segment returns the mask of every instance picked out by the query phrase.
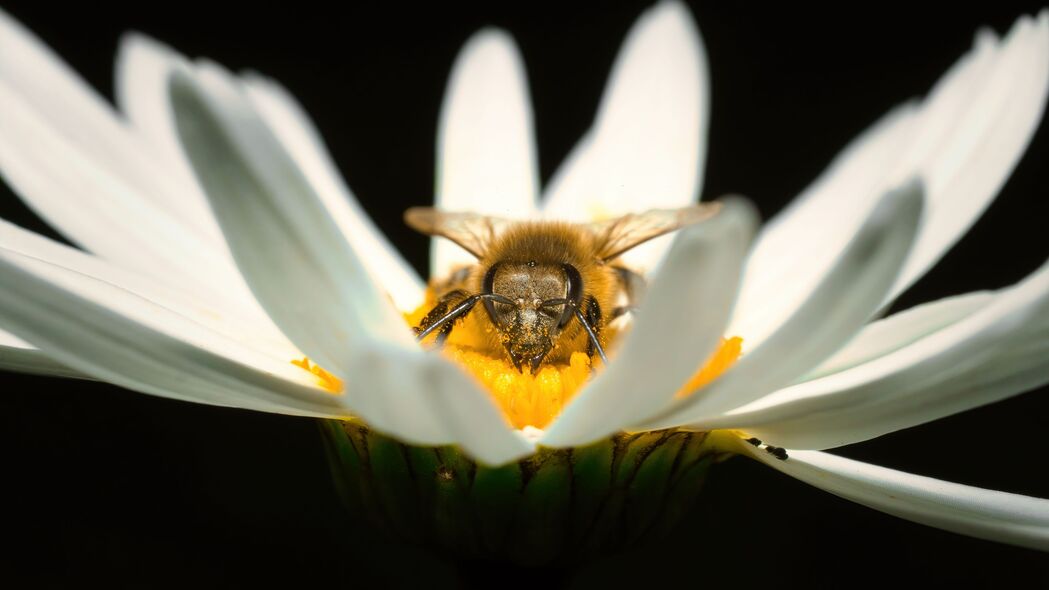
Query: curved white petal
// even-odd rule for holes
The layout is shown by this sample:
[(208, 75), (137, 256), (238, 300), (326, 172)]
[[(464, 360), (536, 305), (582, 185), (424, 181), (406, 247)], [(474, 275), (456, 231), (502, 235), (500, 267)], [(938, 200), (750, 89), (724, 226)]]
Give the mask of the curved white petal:
[(12, 334), (0, 330), (0, 370), (39, 375), (89, 379), (89, 377), (54, 360), (38, 349)]
[[(445, 95), (438, 128), (437, 151), (436, 207), (452, 211), (467, 211), (503, 217), (528, 219), (534, 216), (538, 191), (538, 174), (532, 116), (525, 70), (513, 40), (502, 30), (488, 29), (475, 34), (463, 48), (453, 68)], [(475, 259), (463, 249), (447, 240), (434, 238), (432, 248), (432, 276), (444, 276), (456, 265), (471, 264)]]
[[(143, 392), (181, 400), (288, 414), (341, 418), (355, 415), (403, 440), (420, 444), (460, 444), (473, 456), (487, 463), (500, 464), (532, 453), (534, 446), (513, 431), (483, 391), (471, 379), (439, 357), (416, 349), (370, 348), (350, 359), (352, 375), (345, 383), (347, 392), (337, 396), (320, 390), (318, 378), (290, 363), (297, 352), (281, 359), (255, 350), (259, 343), (229, 336), (215, 309), (187, 304), (170, 292), (165, 292), (75, 250), (51, 242), (50, 250), (30, 241), (17, 244), (23, 252), (0, 246), (0, 323), (21, 337), (0, 338), (0, 368), (68, 376), (90, 376)], [(35, 350), (23, 338), (45, 350)]]
[(174, 312), (222, 336), (238, 342), (248, 348), (282, 363), (302, 357), (302, 353), (289, 342), (272, 323), (263, 321), (245, 311), (242, 306), (219, 299), (211, 300), (194, 291), (168, 285), (137, 273), (123, 269), (109, 262), (74, 248), (61, 244), (0, 219), (0, 251), (12, 252), (78, 274), (90, 277), (127, 291)]
[(169, 47), (141, 34), (132, 32), (123, 35), (119, 44), (115, 69), (115, 96), (118, 107), (130, 124), (130, 130), (148, 144), (167, 173), (165, 183), (178, 182), (177, 202), (170, 204), (187, 210), (183, 217), (197, 230), (220, 245), (223, 241), (221, 232), (204, 195), (197, 184), (185, 155), (179, 143), (167, 91), (167, 80), (172, 70), (188, 67), (188, 61)]
[[(202, 235), (213, 236), (218, 245), (211, 257), (212, 264), (220, 263), (223, 275), (236, 285), (221, 290), (224, 296), (236, 295), (240, 308), (249, 312), (254, 319), (253, 323), (271, 334), (280, 334), (240, 278), (206, 197), (198, 184), (178, 137), (168, 91), (168, 79), (174, 71), (189, 69), (191, 65), (185, 58), (167, 46), (138, 33), (128, 33), (121, 38), (116, 67), (116, 101), (131, 124), (131, 130), (154, 148), (167, 173), (163, 180), (168, 183), (175, 182), (182, 188), (177, 195), (178, 204), (196, 212), (193, 225)], [(283, 142), (301, 144), (300, 135), (311, 133), (304, 128), (298, 135), (294, 129), (295, 106), (289, 96), (282, 106), (280, 89), (274, 84), (259, 79), (254, 92), (273, 114), (270, 120), (275, 129), (280, 124)], [(406, 298), (417, 297), (420, 288), (417, 277), (414, 282), (406, 281), (397, 284), (399, 297)], [(394, 261), (384, 252), (375, 251), (374, 259), (385, 267), (395, 267), (397, 262), (404, 263), (398, 256)], [(184, 265), (190, 274), (202, 273), (201, 264)], [(385, 273), (398, 276), (400, 271), (393, 268)], [(299, 119), (304, 126), (309, 125), (304, 115)], [(344, 220), (337, 214), (336, 220)]]
[(510, 427), (505, 417), (476, 381), (438, 355), (416, 350), (379, 346), (366, 349), (351, 360), (348, 404), (372, 427), (388, 433), (405, 442), (427, 446), (457, 444), (472, 457), (485, 464), (499, 465), (522, 458), (534, 452), (536, 446)]
[(128, 32), (121, 37), (118, 48), (115, 67), (115, 99), (119, 109), (131, 124), (132, 128), (151, 143), (167, 157), (169, 163), (179, 163), (189, 179), (193, 178), (178, 142), (166, 89), (168, 76), (173, 69), (190, 66), (185, 58), (168, 47), (151, 38), (136, 32)]
[(783, 324), (811, 294), (848, 241), (854, 237), (856, 228), (869, 211), (861, 206), (877, 196), (877, 182), (882, 172), (898, 159), (900, 148), (914, 132), (915, 112), (913, 105), (902, 105), (884, 117), (850, 144), (834, 161), (824, 174), (783, 212), (765, 224), (756, 241), (746, 268), (737, 304), (727, 333), (744, 338), (744, 351), (757, 347)]
[(933, 302), (922, 304), (869, 324), (843, 348), (804, 376), (800, 381), (807, 381), (846, 370), (889, 354), (945, 327), (961, 321), (986, 306), (993, 298), (992, 293), (984, 291), (949, 297)]
[(348, 359), (366, 340), (415, 345), (405, 322), (382, 290), (373, 282), (362, 262), (329, 215), (311, 184), (231, 76), (216, 66), (204, 65), (194, 74), (177, 72), (171, 80), (171, 94), (180, 136), (196, 172), (212, 204), (236, 260), (258, 300), (285, 334), (312, 359), (341, 377), (347, 377)]
[(581, 445), (614, 433), (642, 417), (650, 416), (667, 405), (680, 388), (717, 347), (734, 300), (744, 259), (758, 222), (757, 213), (749, 203), (740, 199), (731, 199), (724, 202), (722, 211), (714, 218), (697, 226), (681, 230), (646, 295), (644, 305), (619, 351), (604, 370), (573, 399), (540, 440), (540, 444), (552, 447)]
[(740, 440), (737, 450), (781, 472), (843, 498), (904, 519), (965, 535), (1042, 550), (1049, 550), (1049, 500), (953, 483), (876, 466), (816, 451), (787, 451), (788, 459), (780, 460)]
[[(578, 221), (590, 221), (647, 209), (681, 207), (698, 200), (705, 160), (709, 104), (708, 71), (704, 46), (687, 8), (679, 2), (662, 2), (642, 15), (629, 34), (614, 65), (593, 127), (580, 141), (546, 188), (542, 211), (545, 217)], [(653, 270), (669, 246), (670, 236), (647, 243), (627, 253), (623, 260), (641, 270)]]
[[(172, 176), (170, 168), (158, 158), (153, 146), (141, 140), (116, 114), (110, 105), (35, 36), (0, 10), (0, 84), (21, 103), (18, 108), (31, 111), (36, 125), (46, 128), (47, 142), (61, 144), (63, 151), (68, 151), (103, 175), (116, 178), (139, 198), (161, 211), (175, 222), (197, 231), (206, 225), (209, 215), (202, 200), (184, 196), (193, 187)], [(15, 182), (18, 191), (29, 204), (58, 229), (91, 250), (101, 253), (108, 244), (97, 244), (106, 234), (85, 235), (77, 220), (39, 202), (40, 196), (30, 191), (25, 191)], [(23, 128), (12, 124), (12, 113), (2, 123), (4, 142), (14, 149), (34, 149), (38, 134), (23, 135)], [(217, 245), (220, 235), (213, 231), (202, 237)], [(113, 215), (124, 213), (111, 201), (110, 210)], [(0, 111), (11, 109), (9, 96)], [(64, 201), (68, 208), (69, 199), (80, 194), (76, 191)], [(8, 165), (3, 163), (4, 175), (9, 174)], [(129, 243), (124, 245), (129, 251), (136, 248)], [(68, 171), (67, 178), (76, 172)]]
[[(919, 139), (913, 143), (902, 167), (894, 175), (899, 178), (920, 172), (928, 185), (928, 215), (914, 248), (889, 298), (893, 298), (924, 274), (969, 228), (990, 204), (1022, 156), (1042, 117), (1049, 88), (1049, 10), (1043, 10), (1035, 20), (1020, 18), (994, 53), (993, 64), (968, 84), (935, 89), (924, 104)], [(990, 38), (980, 38), (975, 53), (987, 53), (983, 47), (990, 44)], [(945, 106), (945, 102), (965, 104), (955, 115)]]
[[(0, 12), (0, 171), (26, 203), (67, 237), (92, 252), (120, 266), (154, 278), (173, 287), (208, 293), (208, 297), (231, 302), (262, 327), (276, 332), (241, 279), (199, 190), (184, 172), (180, 175), (145, 136), (118, 118), (113, 109), (40, 42), (18, 24)], [(144, 85), (160, 74), (138, 66), (133, 73), (145, 75)], [(151, 101), (151, 97), (139, 97), (138, 103)]]
[[(926, 183), (928, 209), (917, 243), (893, 289), (886, 295), (886, 304), (919, 277), (946, 252), (987, 207), (1019, 159), (1041, 119), (1049, 77), (1049, 12), (1043, 12), (1035, 23), (1028, 17), (1020, 18), (1006, 39), (1000, 42), (989, 32), (980, 33), (972, 51), (960, 59), (941, 79), (920, 105), (908, 104), (898, 108), (851, 144), (832, 164), (788, 209), (771, 221), (757, 241), (731, 331), (756, 344), (769, 335), (830, 264), (834, 254), (850, 237), (884, 189), (919, 174)], [(767, 292), (780, 293), (779, 303), (768, 304)]]
[(0, 168), (5, 178), (30, 206), (72, 240), (101, 256), (162, 280), (177, 282), (174, 278), (221, 285), (223, 280), (214, 263), (215, 250), (192, 234), (172, 217), (148, 200), (123, 177), (99, 165), (86, 150), (72, 145), (24, 100), (4, 83), (0, 81)]
[(289, 93), (275, 81), (253, 74), (243, 76), (246, 91), (256, 108), (309, 180), (345, 238), (358, 253), (369, 271), (401, 310), (410, 311), (422, 303), (424, 286), (417, 274), (375, 225), (342, 179), (319, 134), (303, 109)]
[(746, 404), (793, 381), (831, 355), (856, 334), (875, 311), (895, 279), (913, 241), (922, 211), (922, 192), (920, 183), (914, 181), (901, 188), (887, 193), (853, 240), (847, 247), (813, 293), (783, 325), (759, 346), (748, 352), (726, 373), (691, 396), (674, 404), (668, 411), (641, 426), (646, 430), (690, 424), (703, 424), (729, 410)]
[(344, 379), (347, 390), (345, 404), (370, 424), (401, 439), (420, 444), (460, 444), (472, 457), (498, 464), (528, 454), (534, 447), (511, 429), (488, 395), (469, 377), (439, 356), (427, 353), (416, 344), (404, 319), (371, 277), (328, 213), (318, 194), (231, 76), (214, 65), (206, 64), (193, 75), (177, 73), (170, 85), (178, 129), (193, 165), (213, 205), (241, 269), (261, 301), (284, 332), (314, 360)]
[(777, 445), (799, 448), (828, 448), (861, 441), (1010, 397), (1049, 382), (1049, 263), (1017, 285), (995, 294), (974, 313), (884, 356), (837, 373), (789, 387), (725, 416), (717, 427), (741, 428)]
[(346, 416), (340, 397), (322, 391), (313, 375), (290, 364), (269, 359), (166, 308), (112, 284), (8, 250), (0, 250), (0, 326), (33, 345), (59, 363), (99, 379), (154, 395), (215, 405), (232, 406), (282, 413), (333, 417)]

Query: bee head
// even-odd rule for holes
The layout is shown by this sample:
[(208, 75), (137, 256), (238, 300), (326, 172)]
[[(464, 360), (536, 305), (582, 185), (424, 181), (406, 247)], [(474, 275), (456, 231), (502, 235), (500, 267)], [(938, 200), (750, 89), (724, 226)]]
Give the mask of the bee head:
[(522, 371), (527, 364), (534, 373), (553, 346), (557, 337), (572, 318), (582, 299), (582, 282), (579, 271), (570, 265), (557, 263), (540, 263), (531, 260), (523, 262), (502, 261), (489, 268), (484, 277), (483, 291), (497, 296), (484, 299), (484, 306), (492, 322), (500, 331), (504, 345), (515, 367)]

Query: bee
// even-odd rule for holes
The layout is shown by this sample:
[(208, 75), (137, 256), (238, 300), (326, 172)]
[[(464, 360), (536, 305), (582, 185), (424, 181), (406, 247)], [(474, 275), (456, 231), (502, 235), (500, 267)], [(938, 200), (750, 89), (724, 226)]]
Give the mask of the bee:
[(420, 341), (437, 332), (436, 343), (441, 346), (456, 326), (481, 303), (486, 317), (482, 338), (493, 352), (502, 349), (519, 372), (528, 367), (534, 374), (543, 362), (566, 362), (573, 352), (585, 351), (591, 359), (596, 354), (607, 363), (602, 337), (608, 324), (624, 314), (635, 310), (644, 290), (644, 279), (618, 259), (626, 252), (647, 241), (712, 217), (721, 208), (717, 202), (676, 209), (659, 209), (591, 223), (572, 223), (560, 221), (517, 221), (467, 212), (448, 212), (426, 207), (408, 208), (404, 217), (406, 224), (423, 234), (449, 239), (477, 258), (477, 264), (457, 268), (447, 278), (431, 282), (436, 302), (414, 330)]

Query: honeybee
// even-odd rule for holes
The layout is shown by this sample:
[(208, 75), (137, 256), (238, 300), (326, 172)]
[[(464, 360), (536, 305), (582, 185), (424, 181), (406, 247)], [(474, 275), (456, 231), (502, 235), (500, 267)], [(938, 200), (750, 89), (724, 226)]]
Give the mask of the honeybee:
[(610, 322), (635, 309), (644, 288), (644, 278), (620, 262), (620, 255), (649, 240), (710, 218), (721, 208), (717, 202), (676, 209), (659, 209), (592, 223), (571, 223), (559, 221), (517, 221), (465, 212), (448, 212), (426, 207), (409, 208), (403, 217), (409, 226), (424, 234), (449, 239), (477, 258), (477, 264), (458, 268), (447, 278), (430, 283), (437, 301), (415, 329), (419, 341), (436, 332), (437, 345), (442, 345), (457, 324), (481, 302), (489, 322), (482, 337), (494, 352), (503, 349), (519, 372), (528, 367), (534, 374), (543, 362), (566, 362), (572, 353), (585, 350), (590, 358), (596, 353), (607, 364), (603, 340), (604, 329)]

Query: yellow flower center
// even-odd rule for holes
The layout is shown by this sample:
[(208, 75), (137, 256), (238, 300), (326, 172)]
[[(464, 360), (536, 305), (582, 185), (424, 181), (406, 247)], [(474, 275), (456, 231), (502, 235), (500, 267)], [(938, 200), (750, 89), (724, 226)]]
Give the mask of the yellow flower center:
[(677, 398), (688, 397), (699, 389), (712, 381), (731, 367), (738, 359), (742, 352), (742, 337), (722, 338), (718, 348), (695, 373), (676, 395)]
[[(584, 352), (574, 352), (567, 363), (546, 363), (534, 374), (527, 369), (523, 372), (517, 370), (502, 351), (490, 351), (482, 330), (493, 329), (490, 325), (477, 319), (476, 314), (471, 314), (453, 331), (442, 349), (442, 353), (465, 368), (482, 383), (513, 427), (520, 429), (529, 426), (542, 429), (547, 427), (589, 378), (600, 363), (600, 359), (588, 357)], [(677, 399), (687, 397), (731, 367), (741, 355), (742, 339), (738, 337), (722, 339), (717, 350), (701, 364), (695, 373), (676, 395)], [(305, 357), (291, 363), (313, 374), (322, 388), (333, 393), (342, 392), (344, 385), (342, 381), (309, 359)], [(416, 326), (433, 306), (433, 302), (429, 301), (404, 317), (411, 326)], [(619, 336), (608, 330), (609, 340)]]
[[(502, 350), (490, 350), (490, 340), (485, 337), (485, 331), (494, 329), (489, 322), (485, 322), (479, 313), (469, 314), (451, 333), (442, 349), (442, 353), (464, 367), (484, 385), (513, 427), (520, 429), (529, 426), (542, 429), (548, 426), (589, 378), (593, 367), (600, 364), (600, 358), (590, 358), (583, 352), (572, 353), (567, 363), (544, 363), (535, 374), (528, 370), (521, 372), (515, 368)], [(741, 354), (742, 338), (734, 337), (722, 340), (718, 349), (698, 369), (676, 396), (685, 397), (711, 381), (730, 367)], [(405, 315), (406, 321), (412, 326), (417, 326), (433, 306), (431, 299), (414, 311)], [(619, 335), (607, 329), (604, 335), (611, 341)]]
[(310, 360), (309, 358), (304, 357), (300, 360), (292, 360), (291, 363), (308, 371), (316, 377), (319, 385), (324, 389), (333, 393), (338, 393), (342, 391), (344, 386), (341, 380)]

